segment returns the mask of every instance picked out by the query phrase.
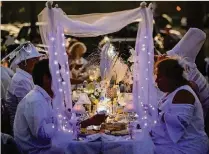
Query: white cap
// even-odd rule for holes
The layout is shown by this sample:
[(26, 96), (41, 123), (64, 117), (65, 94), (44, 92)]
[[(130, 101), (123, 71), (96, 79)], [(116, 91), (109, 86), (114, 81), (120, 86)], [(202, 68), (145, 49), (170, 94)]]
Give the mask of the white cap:
[(21, 62), (25, 60), (33, 58), (42, 56), (43, 55), (39, 53), (36, 48), (33, 44), (29, 42), (26, 42), (24, 43), (19, 46), (13, 51), (11, 52), (13, 52), (13, 56), (15, 57), (13, 61), (12, 62), (10, 67), (17, 65)]
[(188, 31), (178, 43), (172, 50), (168, 51), (167, 50), (167, 55), (172, 56), (177, 55), (186, 60), (189, 62), (195, 63), (195, 61), (196, 57), (204, 43), (206, 39), (206, 34), (201, 30), (197, 28), (190, 28)]

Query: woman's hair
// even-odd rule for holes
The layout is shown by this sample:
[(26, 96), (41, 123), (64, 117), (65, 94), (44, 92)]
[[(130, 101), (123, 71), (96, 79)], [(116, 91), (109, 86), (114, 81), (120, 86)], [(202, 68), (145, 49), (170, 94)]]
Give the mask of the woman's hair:
[(33, 80), (35, 85), (37, 85), (41, 87), (43, 87), (43, 79), (44, 75), (47, 75), (50, 79), (51, 77), (51, 75), (49, 67), (49, 61), (48, 59), (44, 59), (40, 61), (35, 64), (32, 74)]
[(186, 84), (189, 85), (189, 83), (187, 79), (185, 79), (184, 75), (183, 77), (184, 69), (179, 63), (177, 59), (170, 58), (167, 58), (160, 60), (157, 62), (156, 61), (155, 68), (159, 69), (158, 70), (158, 72), (159, 72), (165, 76), (166, 77), (174, 81), (176, 83), (174, 84), (184, 85)]

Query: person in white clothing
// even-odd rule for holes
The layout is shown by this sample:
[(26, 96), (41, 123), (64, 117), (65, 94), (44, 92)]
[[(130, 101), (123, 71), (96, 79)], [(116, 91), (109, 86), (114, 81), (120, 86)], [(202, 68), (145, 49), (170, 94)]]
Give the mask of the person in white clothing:
[[(18, 105), (17, 110), (15, 117), (14, 124), (14, 137), (16, 142), (18, 142), (24, 152), (28, 154), (58, 154), (63, 153), (62, 149), (56, 148), (51, 146), (51, 140), (58, 130), (57, 127), (57, 120), (56, 116), (53, 111), (53, 105), (52, 101), (54, 94), (51, 88), (52, 79), (49, 68), (49, 59), (43, 59), (36, 64), (33, 71), (32, 75), (35, 86), (22, 100)], [(81, 122), (81, 127), (86, 127), (90, 125), (100, 125), (106, 118), (106, 116), (101, 114), (101, 115), (98, 114), (89, 119)]]
[(206, 39), (206, 35), (202, 30), (195, 28), (190, 28), (188, 31), (177, 45), (171, 50), (167, 52), (167, 55), (162, 55), (158, 58), (161, 59), (166, 58), (168, 54), (168, 56), (172, 57), (175, 56), (179, 56), (180, 59), (182, 59), (182, 64), (187, 73), (187, 74), (186, 78), (192, 83), (195, 90), (199, 98), (203, 108), (203, 111), (205, 119), (205, 129), (209, 137), (209, 118), (208, 120), (209, 114), (209, 84), (207, 80), (201, 73), (198, 69), (195, 63), (195, 61), (196, 57), (204, 43)]
[(204, 129), (204, 123), (203, 110), (200, 102), (197, 96), (190, 86), (188, 81), (183, 77), (184, 70), (179, 61), (175, 59), (170, 58), (166, 58), (157, 62), (155, 66), (156, 82), (159, 89), (165, 93), (165, 95), (159, 103), (158, 108), (159, 118), (157, 123), (152, 129), (151, 133), (152, 139), (155, 145), (155, 153), (158, 154), (207, 154), (209, 146), (209, 141)]
[(9, 68), (2, 66), (1, 67), (1, 98), (5, 100), (6, 96), (7, 89), (10, 84), (11, 81), (14, 74), (14, 72)]
[(10, 119), (11, 127), (13, 127), (13, 123), (16, 110), (18, 104), (29, 92), (29, 91), (33, 89), (34, 85), (33, 80), (31, 75), (35, 64), (39, 59), (39, 58), (41, 55), (36, 49), (33, 44), (29, 43), (31, 42), (27, 42), (23, 44), (22, 44), (12, 52), (15, 54), (14, 59), (12, 62), (11, 67), (17, 65), (18, 65), (19, 68), (16, 69), (16, 72), (12, 78), (11, 82), (7, 90), (6, 95), (6, 105), (8, 108), (10, 116)]
[(33, 79), (35, 85), (31, 91), (22, 99), (18, 105), (17, 110), (15, 117), (14, 124), (14, 135), (15, 141), (19, 143), (24, 153), (31, 154), (58, 154), (63, 152), (59, 149), (55, 149), (50, 146), (51, 139), (56, 130), (56, 123), (56, 118), (54, 118), (53, 109), (52, 99), (53, 97), (53, 93), (51, 89), (51, 75), (49, 69), (49, 65), (48, 60), (44, 59), (37, 63), (32, 73)]

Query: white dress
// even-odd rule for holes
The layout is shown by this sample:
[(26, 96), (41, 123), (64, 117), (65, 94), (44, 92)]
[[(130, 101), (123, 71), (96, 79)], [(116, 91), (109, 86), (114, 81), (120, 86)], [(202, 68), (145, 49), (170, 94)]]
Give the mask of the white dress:
[[(159, 119), (157, 124), (153, 127), (151, 132), (153, 141), (155, 145), (155, 153), (158, 154), (207, 154), (208, 149), (209, 145), (208, 138), (204, 130), (204, 121), (202, 107), (200, 102), (193, 90), (189, 86), (185, 85), (176, 89), (176, 90), (165, 97), (159, 105)], [(172, 104), (173, 99), (175, 95), (178, 91), (183, 89), (187, 90), (192, 93), (195, 98), (195, 102), (194, 105), (190, 104)], [(162, 119), (162, 115), (164, 115), (164, 123)]]

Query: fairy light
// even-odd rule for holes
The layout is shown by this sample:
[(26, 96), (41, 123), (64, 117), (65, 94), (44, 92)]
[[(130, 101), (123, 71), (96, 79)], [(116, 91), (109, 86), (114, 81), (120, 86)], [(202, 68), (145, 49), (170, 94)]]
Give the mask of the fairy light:
[(57, 116), (60, 118), (63, 116), (60, 114)]
[(57, 69), (56, 74), (59, 74), (59, 71)]
[(54, 124), (53, 126), (52, 124), (52, 128), (55, 128)]
[(67, 55), (65, 51), (64, 54), (65, 57)]
[(52, 36), (50, 40), (53, 41), (56, 39), (53, 37)]
[(69, 74), (68, 70), (66, 73), (67, 74)]
[(147, 123), (145, 123), (144, 125), (146, 128), (147, 124)]
[(148, 78), (145, 79), (148, 80)]
[(59, 77), (58, 82), (61, 82), (61, 79)]
[(151, 55), (150, 51), (149, 53), (148, 51), (148, 55)]
[(63, 85), (66, 85), (66, 82), (62, 82)]
[(149, 64), (152, 62), (148, 61), (148, 65)]
[(146, 50), (145, 46), (143, 49), (142, 47), (142, 51), (145, 51)]
[(64, 37), (64, 33), (62, 33), (63, 38)]
[(62, 43), (63, 48), (65, 45), (65, 43)]
[(60, 92), (64, 91), (60, 88), (59, 91)]
[(154, 120), (154, 124), (158, 123), (156, 122), (158, 121)]
[(53, 53), (55, 54), (55, 56), (59, 54), (57, 52)]
[(58, 63), (58, 61), (55, 60), (54, 63), (56, 66)]

